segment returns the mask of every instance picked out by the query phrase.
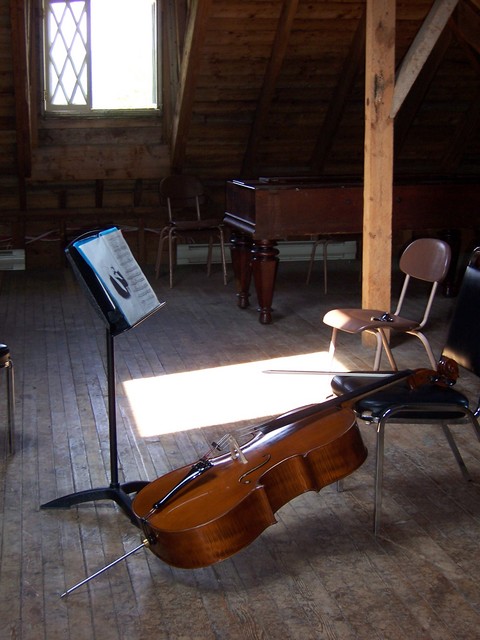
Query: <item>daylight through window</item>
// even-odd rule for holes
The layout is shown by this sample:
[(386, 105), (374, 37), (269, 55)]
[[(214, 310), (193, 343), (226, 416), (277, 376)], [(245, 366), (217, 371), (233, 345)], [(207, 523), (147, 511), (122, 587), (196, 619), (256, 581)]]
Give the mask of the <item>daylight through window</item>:
[(93, 110), (155, 109), (157, 105), (157, 69), (156, 0), (45, 0), (45, 104), (47, 111), (87, 112)]

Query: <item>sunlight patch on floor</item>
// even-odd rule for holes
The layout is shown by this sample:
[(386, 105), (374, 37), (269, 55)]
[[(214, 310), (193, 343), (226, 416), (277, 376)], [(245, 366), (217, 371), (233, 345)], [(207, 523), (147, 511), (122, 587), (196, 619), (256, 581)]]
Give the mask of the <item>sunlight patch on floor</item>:
[[(328, 352), (312, 353), (200, 370), (125, 381), (123, 384), (141, 437), (151, 437), (163, 434), (248, 420), (259, 422), (266, 416), (277, 415), (305, 405), (322, 402), (331, 394), (330, 387), (331, 375), (313, 375), (293, 373), (269, 374), (266, 370), (328, 371), (331, 362)], [(345, 370), (342, 366), (335, 362), (335, 370)]]

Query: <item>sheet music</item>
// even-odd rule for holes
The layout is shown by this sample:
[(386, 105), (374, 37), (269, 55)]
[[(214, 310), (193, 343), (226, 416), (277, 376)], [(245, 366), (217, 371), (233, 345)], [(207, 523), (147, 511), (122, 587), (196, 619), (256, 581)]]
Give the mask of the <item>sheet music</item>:
[(77, 241), (73, 244), (92, 268), (127, 321), (130, 327), (162, 305), (156, 295), (132, 254), (120, 230), (112, 228), (98, 234)]

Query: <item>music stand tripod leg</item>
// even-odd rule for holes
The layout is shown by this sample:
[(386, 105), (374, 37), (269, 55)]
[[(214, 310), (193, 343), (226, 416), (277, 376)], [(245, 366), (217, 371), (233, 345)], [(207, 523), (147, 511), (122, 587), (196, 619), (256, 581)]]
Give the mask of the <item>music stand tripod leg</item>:
[(67, 508), (81, 503), (99, 500), (113, 500), (136, 527), (140, 526), (134, 513), (131, 506), (132, 502), (129, 493), (137, 492), (149, 483), (138, 481), (123, 485), (111, 485), (107, 487), (90, 489), (77, 492), (58, 498), (41, 505), (41, 509), (56, 509)]
[(118, 479), (118, 464), (117, 441), (115, 377), (114, 348), (114, 338), (111, 331), (107, 328), (106, 334), (107, 348), (107, 371), (108, 393), (109, 436), (110, 444), (110, 463), (111, 481), (108, 487), (93, 488), (73, 493), (53, 500), (41, 505), (41, 509), (58, 508), (68, 508), (79, 503), (105, 499), (114, 501), (129, 518), (134, 525), (140, 526), (131, 506), (132, 502), (129, 493), (136, 493), (149, 483), (146, 481), (132, 481), (121, 484)]

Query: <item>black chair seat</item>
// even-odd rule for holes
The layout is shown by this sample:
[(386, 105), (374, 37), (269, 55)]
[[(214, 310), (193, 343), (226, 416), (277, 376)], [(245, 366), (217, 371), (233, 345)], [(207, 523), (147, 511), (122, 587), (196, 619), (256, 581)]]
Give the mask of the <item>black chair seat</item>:
[[(410, 390), (407, 378), (358, 400), (355, 405), (355, 411), (360, 415), (369, 415), (373, 418), (380, 418), (386, 410), (403, 405), (416, 406), (421, 405), (428, 409), (427, 405), (434, 404), (441, 404), (445, 406), (445, 410), (431, 412), (424, 410), (416, 412), (412, 410), (396, 413), (395, 419), (407, 419), (411, 420), (418, 419), (438, 420), (457, 419), (464, 415), (464, 409), (468, 409), (469, 401), (467, 397), (453, 387), (445, 387), (432, 383), (426, 383)], [(332, 389), (335, 394), (340, 396), (346, 393), (361, 393), (361, 387), (378, 381), (378, 377), (363, 377), (337, 375), (332, 380)], [(452, 411), (452, 406), (458, 406), (463, 409), (458, 412)]]
[(10, 352), (9, 348), (6, 344), (2, 343), (0, 343), (0, 366), (2, 366), (9, 360), (10, 356)]

